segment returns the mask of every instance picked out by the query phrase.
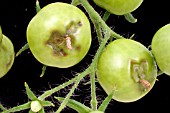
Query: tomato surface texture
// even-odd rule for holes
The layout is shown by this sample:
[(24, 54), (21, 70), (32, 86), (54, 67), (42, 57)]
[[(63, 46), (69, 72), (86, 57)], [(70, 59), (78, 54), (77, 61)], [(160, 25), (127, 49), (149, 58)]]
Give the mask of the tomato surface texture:
[(123, 15), (127, 13), (129, 13), (135, 10), (142, 4), (143, 0), (93, 0), (97, 5), (105, 9), (111, 13), (114, 14), (119, 15)]
[(45, 65), (50, 66), (61, 68), (65, 68), (73, 66), (80, 62), (85, 56), (87, 53), (91, 45), (91, 30), (90, 23), (84, 12), (75, 6), (74, 6), (70, 4), (59, 2), (55, 2), (57, 3), (53, 3), (49, 4), (41, 9), (32, 19), (29, 24), (27, 28), (27, 40), (31, 51), (35, 58), (40, 62)]
[(157, 67), (152, 54), (151, 53), (145, 46), (138, 42), (130, 39), (118, 39), (108, 44), (106, 48), (104, 50), (99, 58), (97, 68), (97, 78), (100, 84), (107, 94), (110, 94), (114, 89), (115, 91), (113, 98), (114, 99), (121, 102), (132, 102), (137, 100), (141, 98), (145, 95), (151, 90), (155, 83), (157, 75)]
[(14, 59), (15, 55), (13, 43), (11, 41), (8, 37), (2, 34), (2, 40), (0, 42), (0, 78), (7, 74), (7, 73), (11, 68), (14, 62)]
[(170, 24), (168, 24), (162, 27), (157, 31), (153, 37), (151, 46), (152, 48), (152, 52), (154, 56), (158, 66), (162, 72), (168, 75), (170, 75), (170, 51), (169, 53), (170, 49)]

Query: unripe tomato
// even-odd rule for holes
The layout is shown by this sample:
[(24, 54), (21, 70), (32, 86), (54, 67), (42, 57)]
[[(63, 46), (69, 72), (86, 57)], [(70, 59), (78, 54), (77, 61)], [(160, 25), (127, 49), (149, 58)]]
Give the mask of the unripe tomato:
[(89, 112), (92, 113), (105, 113), (101, 111), (91, 111), (93, 112)]
[(2, 34), (1, 27), (0, 30), (0, 78), (4, 76), (11, 68), (13, 64), (14, 60), (14, 57), (15, 55), (13, 43), (11, 41), (8, 37)]
[(143, 0), (93, 0), (97, 5), (107, 10), (108, 11), (113, 14), (119, 15), (123, 15), (131, 12), (135, 10), (142, 4)]
[(91, 43), (91, 30), (90, 23), (84, 12), (75, 6), (74, 6), (70, 4), (59, 2), (55, 2), (57, 3), (53, 3), (49, 4), (40, 10), (32, 19), (29, 24), (27, 28), (27, 40), (31, 51), (35, 58), (40, 62), (45, 65), (50, 66), (62, 68), (65, 68), (70, 67), (78, 63), (84, 58), (88, 51), (90, 47)]
[(158, 66), (162, 72), (163, 72), (168, 75), (170, 75), (170, 51), (169, 53), (170, 49), (170, 24), (168, 24), (162, 27), (154, 34), (151, 45), (152, 49), (152, 52), (154, 56)]
[(99, 58), (97, 68), (97, 78), (100, 84), (107, 94), (110, 94), (114, 89), (115, 91), (113, 98), (114, 99), (121, 102), (132, 102), (137, 100), (141, 98), (149, 92), (152, 88), (155, 83), (157, 75), (157, 69), (156, 64), (152, 55), (150, 51), (144, 46), (140, 43), (136, 41), (129, 39), (118, 39), (108, 44), (106, 48), (104, 50)]

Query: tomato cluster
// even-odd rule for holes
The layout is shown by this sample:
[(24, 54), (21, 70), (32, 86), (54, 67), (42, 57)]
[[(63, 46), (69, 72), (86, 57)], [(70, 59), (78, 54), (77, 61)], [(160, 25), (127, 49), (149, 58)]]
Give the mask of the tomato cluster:
[[(109, 95), (113, 90), (114, 92), (112, 99), (119, 101), (127, 103), (136, 101), (140, 99), (150, 92), (155, 84), (158, 74), (158, 67), (164, 74), (170, 75), (170, 54), (166, 51), (169, 51), (168, 45), (170, 45), (170, 24), (167, 24), (158, 30), (153, 37), (151, 46), (152, 50), (151, 51), (142, 44), (134, 40), (125, 38), (120, 39), (116, 39), (108, 43), (100, 54), (97, 60), (96, 67), (96, 76), (99, 83), (105, 92)], [(27, 27), (26, 36), (27, 40), (30, 50), (35, 58), (41, 63), (45, 65), (60, 68), (68, 68), (77, 64), (86, 56), (91, 46), (92, 39), (91, 32), (91, 26), (89, 20), (83, 11), (77, 7), (73, 5), (65, 3), (60, 2), (56, 2), (47, 5), (40, 10), (30, 21)], [(124, 15), (130, 13), (138, 8), (142, 4), (143, 0), (92, 0), (99, 6), (106, 10), (112, 14), (119, 15)], [(11, 41), (3, 34), (0, 28), (0, 78), (4, 76), (11, 68), (14, 62), (14, 58), (15, 54), (13, 45)], [(104, 113), (101, 111), (96, 111), (98, 110), (89, 113)], [(41, 105), (39, 110), (31, 110), (36, 112), (40, 110), (42, 106)]]

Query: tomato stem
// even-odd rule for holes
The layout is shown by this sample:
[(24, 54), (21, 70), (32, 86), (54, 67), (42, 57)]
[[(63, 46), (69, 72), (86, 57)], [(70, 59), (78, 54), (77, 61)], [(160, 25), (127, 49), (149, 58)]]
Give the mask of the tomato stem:
[(89, 68), (85, 70), (85, 71), (78, 75), (74, 85), (63, 101), (60, 106), (56, 112), (56, 113), (60, 113), (64, 107), (65, 107), (68, 102), (74, 91), (77, 87), (79, 83), (82, 79), (83, 78), (88, 74), (89, 74), (89, 70), (90, 72)]
[[(99, 24), (102, 28), (102, 30), (104, 30), (104, 32), (109, 31), (112, 38), (113, 37), (117, 39), (124, 38), (124, 37), (118, 34), (111, 29), (105, 22), (101, 17), (94, 9), (88, 2), (87, 0), (79, 0), (81, 4), (85, 9), (88, 13), (90, 18), (95, 26), (95, 24)], [(99, 40), (101, 40), (100, 38)]]
[(97, 110), (97, 107), (98, 103), (96, 97), (96, 92), (95, 79), (95, 70), (93, 67), (90, 75), (91, 85), (91, 104), (92, 110)]
[[(69, 102), (68, 100), (67, 106), (75, 110), (79, 113), (89, 113), (93, 111), (93, 110), (81, 103), (73, 99), (69, 99)], [(64, 99), (65, 98), (59, 97), (53, 97), (56, 99), (60, 102), (62, 102)]]
[(0, 109), (4, 111), (7, 110), (0, 102)]

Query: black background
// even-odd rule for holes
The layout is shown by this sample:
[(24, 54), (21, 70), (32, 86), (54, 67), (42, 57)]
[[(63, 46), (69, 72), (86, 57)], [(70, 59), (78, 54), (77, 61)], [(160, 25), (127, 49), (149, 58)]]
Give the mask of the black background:
[[(82, 72), (91, 62), (94, 55), (98, 47), (96, 35), (92, 24), (92, 32), (93, 38), (92, 45), (89, 52), (86, 56), (80, 63), (75, 66), (71, 67), (67, 69), (60, 69), (52, 67), (47, 67), (44, 77), (40, 78), (41, 71), (42, 65), (34, 58), (29, 49), (23, 52), (20, 56), (16, 57), (13, 65), (11, 69), (5, 76), (0, 79), (0, 101), (4, 106), (8, 107), (13, 107), (26, 102), (29, 100), (25, 92), (24, 82), (27, 82), (33, 92), (37, 95), (41, 95), (44, 91), (52, 88), (74, 77), (74, 74), (78, 72)], [(168, 1), (161, 2), (157, 1), (145, 0), (139, 8), (132, 13), (138, 20), (138, 22), (134, 24), (130, 23), (125, 20), (123, 16), (111, 15), (107, 23), (111, 27), (115, 30), (114, 31), (126, 37), (129, 37), (133, 34), (135, 34), (134, 39), (142, 43), (147, 47), (151, 44), (151, 41), (154, 34), (159, 28), (170, 22), (170, 14), (169, 16), (170, 9), (168, 5)], [(36, 13), (35, 6), (35, 0), (0, 0), (0, 24), (2, 28), (3, 34), (10, 38), (14, 45), (16, 53), (23, 45), (27, 43), (26, 38), (26, 29), (29, 22)], [(151, 111), (153, 112), (160, 111), (165, 113), (169, 111), (170, 93), (169, 89), (170, 85), (170, 76), (163, 74), (164, 75), (158, 76), (158, 80), (152, 90), (145, 96), (141, 99), (135, 102), (129, 103), (123, 103), (112, 100), (107, 109), (106, 112), (121, 113), (125, 112), (134, 113), (136, 112), (141, 113)], [(73, 98), (88, 106), (89, 106), (90, 94), (90, 85), (84, 85), (82, 84), (90, 80), (88, 75), (80, 84), (74, 94), (72, 98)], [(54, 100), (53, 96), (65, 96), (71, 87), (69, 86), (61, 90), (50, 97), (48, 99), (53, 101), (56, 105), (56, 107), (46, 108), (47, 113), (51, 112), (56, 110), (59, 104), (58, 102)], [(97, 86), (97, 96), (100, 104), (106, 96), (105, 92), (102, 89), (98, 83)], [(39, 0), (41, 7), (53, 2), (65, 2), (70, 3), (71, 0)], [(90, 2), (91, 4), (99, 14), (103, 15), (104, 10), (95, 5), (91, 0)], [(75, 111), (67, 107), (61, 112), (75, 112)], [(27, 110), (19, 112), (28, 112)], [(80, 7), (83, 11), (85, 10), (81, 7)]]

